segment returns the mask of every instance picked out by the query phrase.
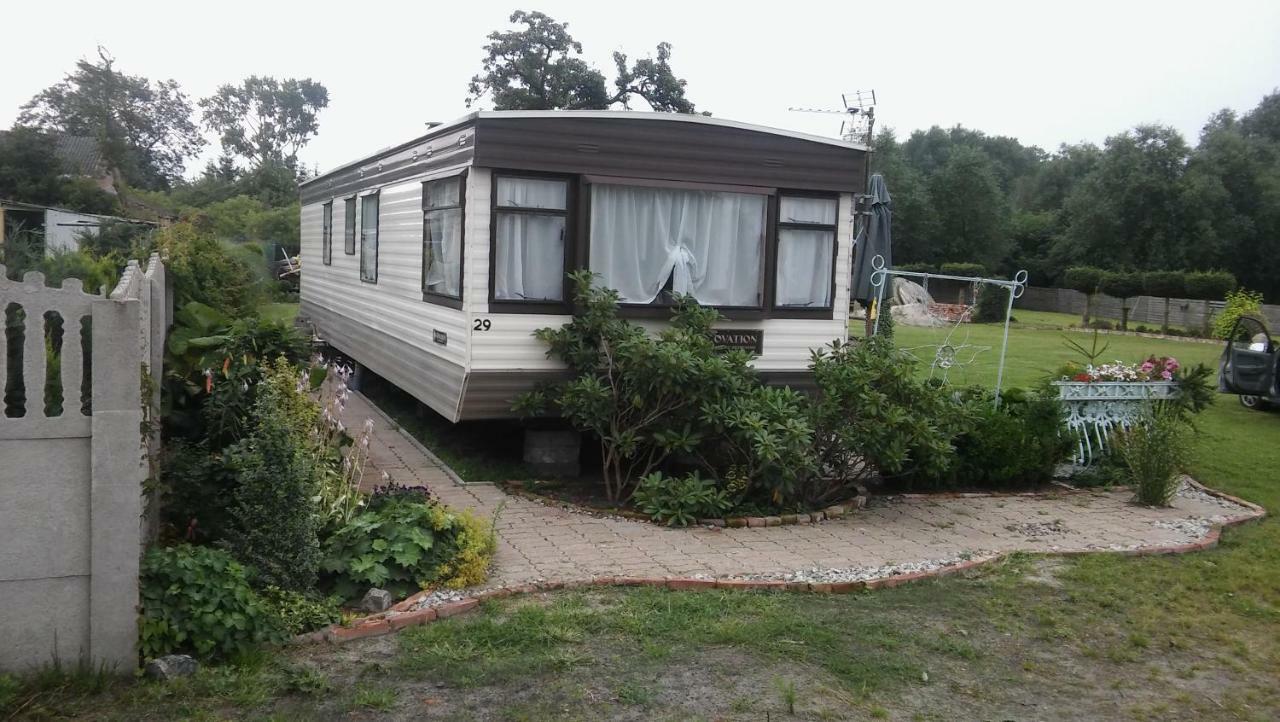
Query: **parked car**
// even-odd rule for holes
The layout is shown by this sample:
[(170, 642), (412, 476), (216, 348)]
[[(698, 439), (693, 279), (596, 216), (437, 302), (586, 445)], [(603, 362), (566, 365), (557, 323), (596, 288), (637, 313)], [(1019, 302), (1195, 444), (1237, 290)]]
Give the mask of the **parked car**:
[(1270, 335), (1265, 325), (1260, 319), (1252, 317), (1241, 317), (1235, 324), (1225, 346), (1219, 365), (1219, 392), (1238, 394), (1242, 406), (1260, 411), (1280, 405), (1280, 389), (1277, 385), (1280, 380), (1280, 347)]

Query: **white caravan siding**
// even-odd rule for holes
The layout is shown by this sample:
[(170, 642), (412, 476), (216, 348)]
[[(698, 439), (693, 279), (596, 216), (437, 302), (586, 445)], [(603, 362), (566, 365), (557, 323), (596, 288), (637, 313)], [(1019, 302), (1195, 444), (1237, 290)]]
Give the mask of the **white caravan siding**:
[[(467, 358), (465, 313), (422, 300), (422, 177), (380, 189), (378, 239), (378, 277), (376, 283), (361, 282), (359, 270), (360, 246), (358, 232), (354, 256), (344, 253), (345, 209), (344, 198), (334, 198), (331, 266), (322, 264), (322, 202), (302, 208), (302, 313), (318, 325), (322, 336), (340, 350), (358, 359), (361, 364), (422, 400), (446, 418), (456, 420)], [(447, 334), (447, 344), (441, 345), (433, 340), (435, 330)], [(432, 175), (438, 178), (456, 174), (456, 170)], [(364, 204), (356, 203), (357, 215)]]

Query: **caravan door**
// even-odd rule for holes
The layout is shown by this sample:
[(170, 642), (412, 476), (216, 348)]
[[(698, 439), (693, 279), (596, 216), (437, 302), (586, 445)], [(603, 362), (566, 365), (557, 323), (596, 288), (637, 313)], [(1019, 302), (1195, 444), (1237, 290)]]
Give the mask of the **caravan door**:
[(1280, 355), (1264, 324), (1260, 320), (1250, 317), (1241, 317), (1236, 322), (1228, 339), (1219, 363), (1219, 390), (1228, 393), (1264, 397), (1274, 396), (1277, 364)]

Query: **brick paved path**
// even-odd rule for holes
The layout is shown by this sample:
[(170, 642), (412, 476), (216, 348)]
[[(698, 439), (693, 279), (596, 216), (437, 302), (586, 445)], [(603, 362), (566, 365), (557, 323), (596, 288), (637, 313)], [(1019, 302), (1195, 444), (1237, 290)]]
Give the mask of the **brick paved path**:
[(1200, 541), (1214, 524), (1256, 515), (1256, 511), (1195, 491), (1177, 497), (1171, 509), (1150, 509), (1129, 504), (1130, 493), (1124, 490), (1042, 496), (914, 497), (874, 497), (868, 507), (839, 520), (779, 527), (719, 529), (668, 529), (647, 523), (615, 518), (600, 518), (510, 495), (491, 484), (459, 484), (363, 397), (353, 392), (344, 417), (348, 426), (355, 429), (369, 417), (375, 421), (367, 479), (378, 479), (383, 470), (398, 484), (427, 486), (444, 504), (490, 516), (502, 505), (497, 521), (498, 549), (489, 586), (511, 586), (540, 580), (571, 581), (604, 576), (717, 578), (752, 575), (779, 576), (800, 570), (870, 568), (1025, 550), (1031, 552), (1142, 549)]

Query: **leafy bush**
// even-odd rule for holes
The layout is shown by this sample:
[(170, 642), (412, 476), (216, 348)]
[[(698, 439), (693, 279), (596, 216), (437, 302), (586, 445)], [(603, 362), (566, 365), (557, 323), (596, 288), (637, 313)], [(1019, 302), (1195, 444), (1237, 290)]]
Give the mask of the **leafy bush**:
[(689, 296), (677, 299), (670, 326), (653, 338), (640, 326), (617, 318), (617, 291), (595, 286), (591, 272), (572, 273), (577, 311), (569, 324), (536, 330), (535, 336), (549, 345), (548, 356), (561, 360), (576, 374), (574, 379), (519, 396), (514, 407), (527, 416), (556, 411), (580, 430), (590, 432), (601, 441), (602, 475), (608, 499), (626, 500), (636, 480), (652, 471), (671, 453), (694, 451), (705, 440), (698, 421), (704, 404), (725, 398), (745, 386), (744, 375), (751, 375), (745, 351), (717, 352), (712, 342), (712, 326), (719, 318), (717, 311), (697, 305)]
[(261, 643), (281, 640), (283, 635), (275, 617), (249, 585), (248, 571), (223, 550), (185, 545), (153, 548), (145, 555), (141, 567), (142, 618), (140, 628), (140, 651), (144, 657), (151, 658), (177, 652), (192, 653), (202, 657), (223, 657), (247, 651)]
[(336, 593), (346, 599), (355, 599), (370, 587), (383, 587), (397, 596), (404, 596), (435, 584), (461, 588), (484, 580), (494, 544), (492, 532), (486, 524), (468, 513), (456, 514), (437, 504), (423, 504), (407, 498), (385, 497), (377, 507), (364, 510), (326, 540), (323, 566)]
[(1188, 465), (1192, 440), (1187, 423), (1175, 413), (1156, 409), (1146, 420), (1118, 433), (1115, 439), (1115, 453), (1121, 465), (1123, 479), (1134, 486), (1136, 502), (1151, 506), (1168, 506), (1179, 485), (1180, 475)]
[(975, 278), (984, 276), (986, 273), (986, 268), (983, 264), (977, 263), (952, 262), (948, 263), (943, 263), (940, 268), (942, 274)]
[(161, 476), (163, 483), (163, 502), (161, 506), (164, 522), (174, 536), (193, 542), (207, 543), (222, 540), (231, 524), (232, 516), (228, 500), (234, 497), (237, 481), (236, 473), (221, 451), (211, 451), (204, 442), (193, 442), (181, 439), (174, 439), (167, 442), (161, 456)]
[(896, 270), (920, 273), (938, 273), (938, 266), (928, 263), (910, 263), (895, 266)]
[(73, 251), (67, 250), (56, 250), (45, 256), (38, 265), (38, 269), (44, 274), (46, 285), (59, 287), (64, 279), (75, 278), (82, 280), (84, 290), (88, 293), (99, 294), (105, 289), (109, 293), (118, 281), (120, 272), (125, 262), (119, 256), (111, 255), (99, 258), (82, 249)]
[(760, 492), (767, 503), (776, 505), (793, 504), (797, 499), (797, 488), (815, 469), (813, 455), (813, 429), (807, 418), (808, 398), (788, 388), (762, 386), (751, 376), (744, 373), (740, 389), (718, 400), (705, 402), (702, 406), (702, 430), (705, 442), (696, 450), (704, 468), (714, 474), (721, 470), (732, 470), (745, 485), (735, 502), (754, 491)]
[(231, 468), (236, 471), (237, 483), (232, 500), (232, 518), (225, 542), (237, 558), (255, 567), (264, 583), (298, 591), (314, 586), (320, 561), (318, 533), (320, 522), (315, 503), (319, 466), (310, 437), (320, 414), (315, 402), (305, 394), (307, 387), (288, 363), (281, 359), (264, 374), (253, 408), (252, 432), (226, 451)]
[(697, 472), (679, 477), (667, 477), (658, 471), (644, 477), (638, 485), (633, 498), (640, 509), (656, 521), (673, 526), (687, 526), (702, 518), (719, 518), (732, 508), (732, 502), (725, 490), (719, 489), (715, 480), (702, 478)]
[(1223, 271), (1198, 271), (1187, 273), (1185, 277), (1185, 286), (1187, 295), (1191, 298), (1206, 300), (1220, 300), (1225, 298), (1228, 293), (1236, 288), (1237, 282), (1235, 278), (1231, 273)]
[(980, 323), (1003, 322), (1008, 311), (1008, 305), (1010, 290), (1001, 286), (983, 284), (978, 290), (974, 313), (973, 320)]
[(1042, 483), (1050, 479), (1057, 465), (1069, 456), (1072, 443), (1066, 431), (1062, 406), (1054, 396), (1024, 393), (1021, 389), (1009, 389), (1003, 394), (998, 408), (993, 405), (993, 394), (984, 391), (967, 393), (969, 426), (955, 441), (956, 457), (953, 469), (944, 477), (935, 479), (938, 484), (957, 483), (962, 485), (1005, 486)]
[(335, 596), (325, 597), (269, 586), (260, 593), (260, 599), (269, 613), (275, 617), (280, 628), (290, 635), (296, 635), (315, 630), (337, 622), (341, 620), (341, 599)]
[(174, 304), (180, 307), (192, 301), (198, 301), (234, 317), (250, 316), (264, 293), (254, 281), (253, 272), (244, 261), (235, 258), (213, 234), (189, 220), (185, 220), (156, 232), (155, 243), (165, 259), (167, 275), (175, 290)]
[(1228, 340), (1232, 330), (1239, 318), (1246, 316), (1260, 318), (1262, 314), (1263, 293), (1241, 288), (1227, 293), (1225, 308), (1213, 318), (1213, 336), (1219, 339)]
[(823, 505), (850, 495), (855, 486), (879, 474), (885, 478), (938, 477), (949, 471), (953, 450), (952, 441), (963, 429), (964, 410), (942, 390), (915, 379), (915, 358), (893, 347), (878, 335), (855, 344), (838, 344), (814, 353), (812, 365), (819, 393), (810, 410), (810, 423), (814, 429), (817, 471), (801, 490), (801, 500), (810, 505)]

